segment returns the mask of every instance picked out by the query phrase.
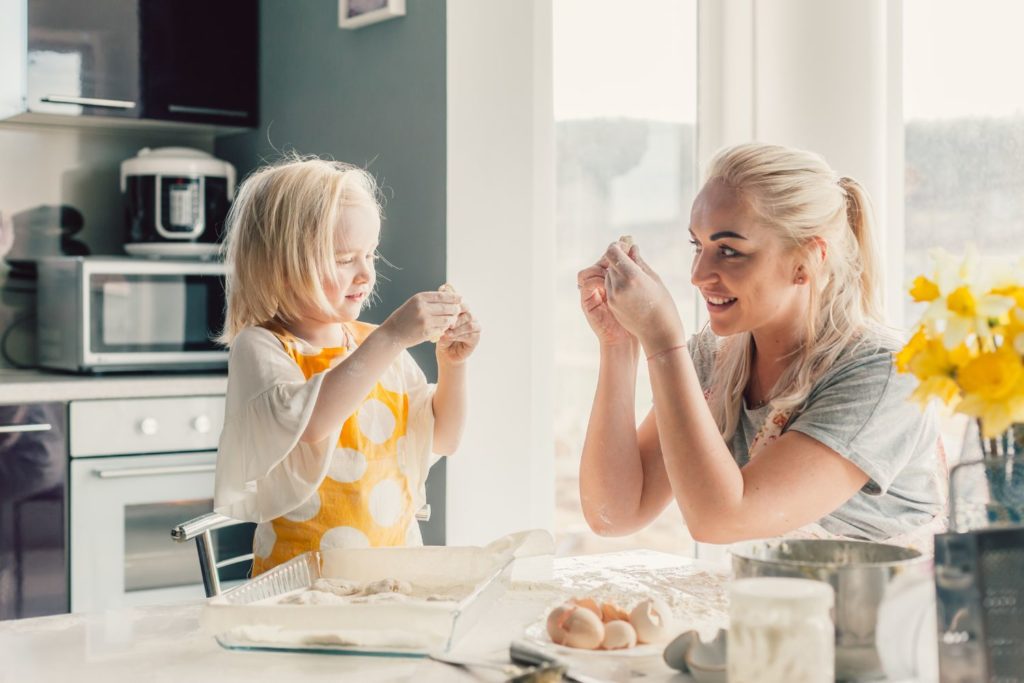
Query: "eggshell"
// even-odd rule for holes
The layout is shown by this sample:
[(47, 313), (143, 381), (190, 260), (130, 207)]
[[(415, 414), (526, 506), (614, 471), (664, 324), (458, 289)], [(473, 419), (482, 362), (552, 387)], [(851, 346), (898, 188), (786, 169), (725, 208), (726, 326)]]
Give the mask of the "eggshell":
[(644, 643), (658, 642), (666, 637), (673, 627), (673, 621), (671, 611), (663, 601), (657, 598), (648, 598), (637, 604), (630, 613), (630, 622), (636, 630), (639, 642)]
[(600, 646), (604, 639), (605, 632), (604, 625), (594, 612), (575, 604), (567, 603), (555, 608), (549, 615), (547, 622), (547, 629), (552, 641), (558, 644), (581, 649), (595, 649)]
[(601, 613), (602, 621), (606, 623), (617, 620), (625, 621), (629, 622), (629, 614), (624, 610), (614, 603), (606, 602), (601, 604)]
[(577, 605), (591, 611), (600, 618), (602, 617), (602, 608), (593, 598), (587, 597), (579, 598), (575, 597), (569, 600), (569, 603)]
[(637, 643), (637, 635), (635, 630), (631, 624), (627, 621), (619, 620), (614, 620), (605, 624), (605, 633), (601, 648), (607, 650), (612, 650), (629, 648), (634, 647)]

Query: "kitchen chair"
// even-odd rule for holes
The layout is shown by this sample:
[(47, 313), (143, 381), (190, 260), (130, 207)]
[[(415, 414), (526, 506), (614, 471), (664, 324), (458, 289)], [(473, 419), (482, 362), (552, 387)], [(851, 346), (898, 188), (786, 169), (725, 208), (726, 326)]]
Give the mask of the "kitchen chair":
[[(206, 597), (212, 597), (221, 593), (220, 572), (222, 568), (253, 560), (253, 553), (239, 555), (221, 560), (217, 560), (213, 532), (217, 530), (246, 523), (215, 512), (211, 512), (189, 520), (171, 528), (171, 538), (180, 544), (195, 539), (201, 572)], [(429, 521), (431, 516), (431, 506), (427, 504), (415, 513), (416, 520), (420, 522)]]

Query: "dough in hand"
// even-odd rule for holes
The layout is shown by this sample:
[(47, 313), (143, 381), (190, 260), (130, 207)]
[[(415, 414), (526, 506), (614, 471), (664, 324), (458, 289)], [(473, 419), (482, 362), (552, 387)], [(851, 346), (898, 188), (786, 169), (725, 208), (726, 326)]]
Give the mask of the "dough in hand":
[[(441, 293), (455, 294), (456, 292), (453, 286), (448, 283), (444, 283), (439, 287), (437, 291)], [(429, 339), (430, 342), (435, 344), (439, 341), (445, 330), (431, 336)]]
[(619, 237), (617, 241), (621, 244), (623, 249), (628, 253), (631, 248), (635, 243), (632, 235), (625, 234)]

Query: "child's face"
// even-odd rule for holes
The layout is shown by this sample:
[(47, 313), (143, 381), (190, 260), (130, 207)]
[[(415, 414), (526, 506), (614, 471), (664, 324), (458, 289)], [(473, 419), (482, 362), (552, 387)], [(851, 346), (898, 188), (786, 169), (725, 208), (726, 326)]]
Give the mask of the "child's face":
[(335, 270), (336, 284), (329, 282), (322, 283), (326, 296), (333, 305), (340, 321), (356, 320), (376, 281), (375, 263), (380, 231), (380, 217), (372, 207), (350, 206), (343, 209), (340, 223), (335, 228)]

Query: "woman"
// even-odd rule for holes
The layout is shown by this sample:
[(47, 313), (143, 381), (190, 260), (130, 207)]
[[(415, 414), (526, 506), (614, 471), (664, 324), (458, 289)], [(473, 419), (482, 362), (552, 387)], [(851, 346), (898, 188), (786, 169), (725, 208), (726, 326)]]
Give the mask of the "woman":
[[(839, 177), (818, 155), (779, 146), (748, 144), (724, 150), (712, 162), (708, 179), (692, 206), (690, 236), (695, 249), (690, 278), (706, 300), (710, 326), (688, 340), (670, 293), (634, 247), (613, 243), (598, 263), (578, 273), (582, 309), (600, 342), (600, 374), (580, 466), (581, 505), (590, 527), (601, 535), (624, 535), (646, 526), (674, 499), (696, 541), (719, 543), (776, 536), (839, 537), (924, 545), (944, 526), (944, 501), (935, 417), (908, 401), (913, 379), (896, 373), (892, 354), (899, 344), (883, 327), (875, 280), (878, 270), (868, 196), (855, 180)], [(637, 429), (634, 417), (635, 380), (641, 352), (648, 363), (654, 406)]]

